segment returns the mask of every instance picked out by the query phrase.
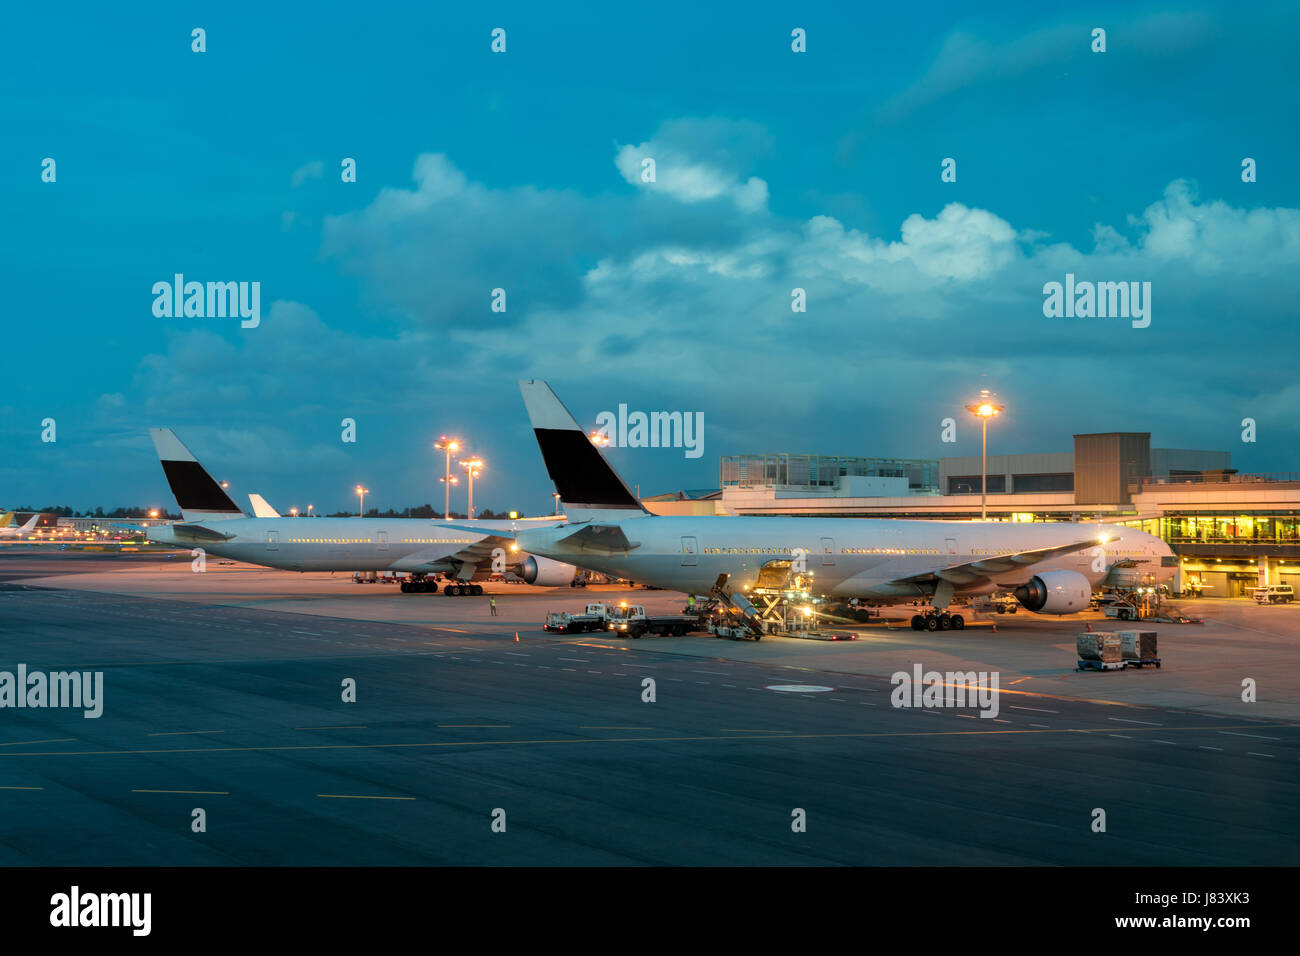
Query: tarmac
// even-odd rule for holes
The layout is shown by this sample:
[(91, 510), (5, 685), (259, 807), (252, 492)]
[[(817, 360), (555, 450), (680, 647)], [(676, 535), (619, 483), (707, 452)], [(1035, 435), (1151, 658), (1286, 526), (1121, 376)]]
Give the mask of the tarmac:
[[(11, 865), (601, 865), (1294, 865), (1300, 809), (1300, 740), (1296, 670), (1300, 609), (1224, 601), (1186, 602), (1204, 624), (1121, 626), (1158, 631), (1163, 668), (1103, 673), (1077, 672), (1072, 637), (1086, 622), (1020, 614), (995, 617), (998, 627), (939, 633), (872, 625), (855, 642), (829, 643), (780, 638), (741, 643), (700, 636), (620, 640), (608, 635), (547, 635), (539, 629), (546, 610), (577, 609), (589, 600), (626, 600), (658, 610), (680, 609), (683, 597), (669, 592), (489, 585), (499, 616), (490, 616), (489, 598), (404, 595), (393, 585), (352, 583), (350, 576), (278, 572), (209, 560), (206, 572), (193, 573), (187, 555), (81, 555), (6, 547), (0, 554), (0, 670), (102, 671), (104, 716), (88, 720), (79, 710), (0, 707), (0, 863)], [(999, 675), (998, 715), (984, 718), (976, 707), (893, 707), (891, 675), (919, 663), (925, 671), (982, 671)], [(1241, 700), (1246, 677), (1256, 682), (1257, 701)], [(1092, 615), (1094, 629), (1120, 629)]]

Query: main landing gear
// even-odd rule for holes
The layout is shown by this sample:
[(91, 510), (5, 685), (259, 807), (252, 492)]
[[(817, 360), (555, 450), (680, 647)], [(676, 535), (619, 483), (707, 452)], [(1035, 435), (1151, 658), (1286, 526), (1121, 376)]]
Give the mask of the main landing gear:
[[(400, 587), (401, 593), (430, 593), (437, 594), (439, 590), (439, 583), (436, 579), (428, 580), (423, 574), (402, 582)], [(484, 592), (481, 585), (461, 582), (443, 584), (442, 593), (449, 596), (481, 596)]]
[(911, 620), (911, 626), (914, 631), (960, 630), (964, 629), (965, 623), (962, 614), (950, 614), (946, 612), (937, 612), (932, 609), (923, 614), (914, 615)]

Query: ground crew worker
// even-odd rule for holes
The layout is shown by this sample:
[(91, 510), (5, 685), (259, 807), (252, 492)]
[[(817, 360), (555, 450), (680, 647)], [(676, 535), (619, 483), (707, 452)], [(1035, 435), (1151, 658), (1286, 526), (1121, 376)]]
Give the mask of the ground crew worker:
[(498, 616), (497, 608), (494, 596), (490, 600), (491, 616)]

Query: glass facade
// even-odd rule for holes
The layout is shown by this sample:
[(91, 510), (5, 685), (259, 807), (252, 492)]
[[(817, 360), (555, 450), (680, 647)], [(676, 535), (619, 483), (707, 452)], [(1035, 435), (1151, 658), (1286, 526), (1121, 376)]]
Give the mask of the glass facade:
[(934, 460), (803, 455), (774, 454), (770, 455), (738, 455), (721, 457), (720, 480), (722, 486), (801, 488), (834, 488), (841, 477), (854, 476), (907, 478), (909, 490), (932, 490), (937, 488), (938, 462)]
[(1159, 529), (1155, 532), (1171, 544), (1183, 543), (1285, 545), (1300, 545), (1300, 512), (1291, 511), (1244, 513), (1229, 512), (1200, 512), (1193, 514), (1169, 514), (1159, 519)]

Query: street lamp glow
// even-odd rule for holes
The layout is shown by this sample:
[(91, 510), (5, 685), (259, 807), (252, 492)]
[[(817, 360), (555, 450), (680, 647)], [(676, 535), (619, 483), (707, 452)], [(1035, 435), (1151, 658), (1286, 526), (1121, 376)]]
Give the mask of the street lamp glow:
[(463, 460), (459, 463), (466, 470), (468, 478), (468, 497), (467, 518), (473, 519), (474, 515), (473, 500), (473, 480), (481, 473), (484, 462), (480, 459), (472, 459), (468, 460)]
[(355, 491), (359, 497), (359, 517), (364, 516), (364, 496), (370, 491), (361, 485), (357, 485)]
[(291, 507), (290, 512), (291, 516), (295, 518), (298, 517), (299, 509), (295, 507)]
[(601, 431), (597, 430), (590, 433), (588, 437), (591, 442), (598, 446), (608, 445), (610, 441), (610, 437)]
[(977, 399), (973, 402), (964, 406), (967, 410), (981, 419), (982, 433), (981, 505), (981, 520), (986, 520), (987, 470), (987, 426), (989, 419), (998, 415), (1003, 411), (1004, 407), (988, 389), (982, 389)]
[(444, 477), (440, 480), (444, 483), (445, 497), (444, 518), (449, 520), (451, 516), (450, 511), (450, 486), (457, 482), (451, 475), (450, 468), (452, 454), (460, 449), (461, 443), (459, 439), (448, 437), (444, 435), (432, 446), (437, 450), (445, 451), (445, 466)]

